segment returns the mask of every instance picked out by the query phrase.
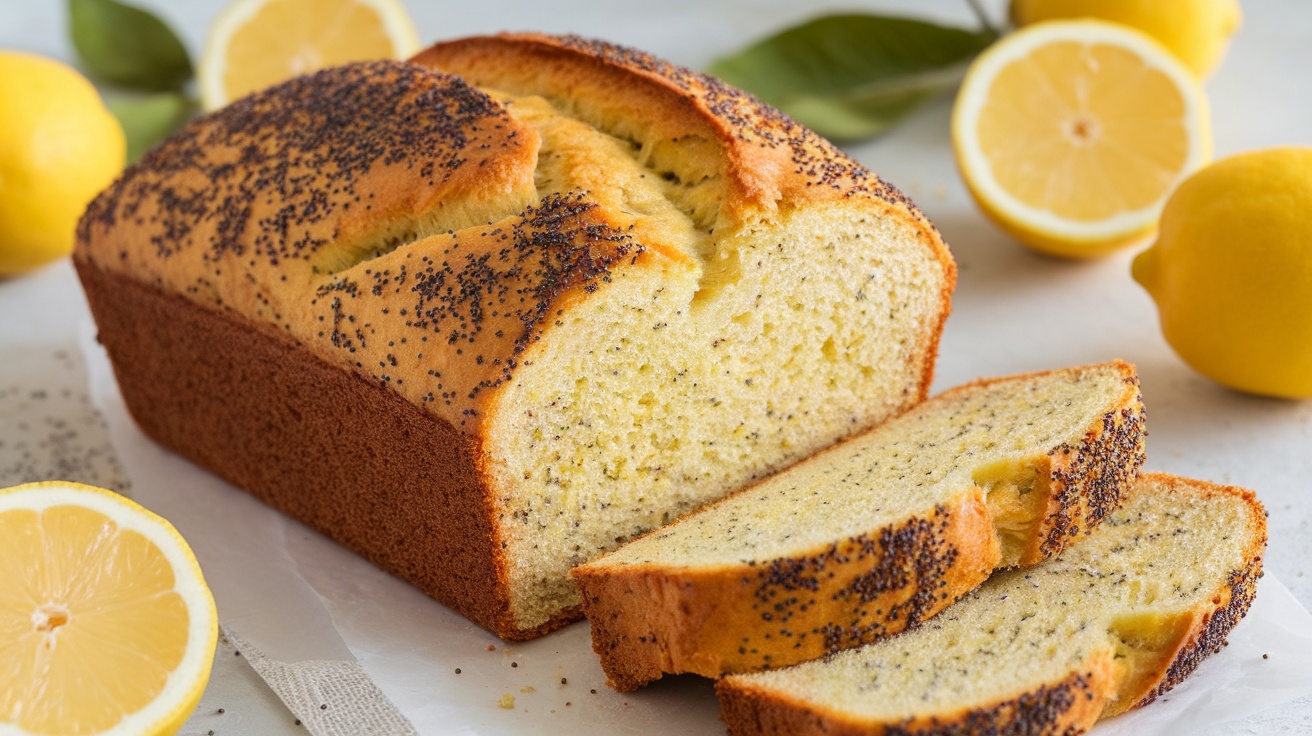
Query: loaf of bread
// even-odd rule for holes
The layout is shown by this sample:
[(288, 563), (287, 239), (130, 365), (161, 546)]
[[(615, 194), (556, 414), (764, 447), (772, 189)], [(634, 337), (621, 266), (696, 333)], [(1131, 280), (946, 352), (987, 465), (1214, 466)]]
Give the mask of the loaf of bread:
[(1261, 570), (1266, 537), (1265, 512), (1250, 491), (1158, 474), (1145, 474), (1127, 496), (1125, 505), (1089, 536), (1055, 559), (1029, 569), (1001, 573), (940, 615), (894, 638), (786, 669), (724, 678), (716, 685), (730, 736), (765, 734), (807, 735), (904, 734), (1024, 734), (1035, 736), (1084, 733), (1097, 720), (1149, 703), (1190, 675), (1202, 659), (1224, 646), (1226, 634), (1248, 611)]
[(508, 640), (537, 636), (579, 617), (579, 598), (567, 572), (578, 563), (912, 406), (925, 397), (955, 278), (954, 264), (935, 229), (903, 196), (816, 135), (736, 89), (638, 52), (575, 38), (515, 35), (441, 43), (408, 62), (357, 63), (292, 80), (198, 119), (141, 159), (91, 205), (79, 225), (75, 261), (129, 410), (149, 436), (340, 541)]
[(692, 672), (710, 677), (793, 664), (890, 635), (933, 615), (1003, 566), (1031, 565), (1057, 553), (1101, 522), (1133, 481), (1144, 458), (1144, 414), (1134, 367), (1117, 362), (977, 382), (947, 391), (896, 418), (576, 569), (595, 648), (613, 687), (626, 691), (669, 673)]

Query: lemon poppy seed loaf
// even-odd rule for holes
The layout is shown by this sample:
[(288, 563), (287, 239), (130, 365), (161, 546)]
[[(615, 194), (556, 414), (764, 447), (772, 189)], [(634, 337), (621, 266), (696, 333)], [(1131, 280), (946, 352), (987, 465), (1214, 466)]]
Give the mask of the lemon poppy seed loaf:
[(925, 397), (955, 278), (954, 264), (935, 229), (905, 198), (823, 140), (739, 91), (636, 51), (575, 39), (520, 34), (442, 43), (408, 62), (370, 62), (332, 69), (263, 91), (194, 121), (132, 167), (90, 206), (79, 227), (75, 262), (128, 407), (148, 435), (363, 554), (507, 639), (537, 636), (580, 616), (571, 566), (906, 409)]
[(712, 677), (797, 663), (896, 633), (937, 613), (1002, 566), (1031, 565), (1056, 554), (1098, 525), (1117, 505), (1144, 460), (1144, 415), (1135, 371), (1128, 363), (1109, 363), (975, 382), (940, 394), (904, 414), (576, 569), (594, 644), (612, 686), (626, 691), (669, 673), (690, 672)]
[(1040, 736), (1084, 733), (1098, 720), (1151, 702), (1191, 674), (1203, 659), (1223, 647), (1227, 635), (1250, 608), (1261, 571), (1266, 538), (1265, 512), (1252, 492), (1150, 472), (1127, 493), (1125, 504), (1087, 538), (1075, 543), (1060, 557), (1029, 569), (1002, 572), (938, 616), (897, 637), (790, 668), (725, 678), (716, 685), (730, 735), (1029, 734)]

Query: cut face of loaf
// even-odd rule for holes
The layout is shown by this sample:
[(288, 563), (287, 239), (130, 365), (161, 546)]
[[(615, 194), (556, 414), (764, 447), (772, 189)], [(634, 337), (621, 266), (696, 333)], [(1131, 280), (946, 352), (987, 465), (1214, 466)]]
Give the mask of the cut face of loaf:
[(1098, 719), (1146, 704), (1187, 677), (1202, 659), (1222, 647), (1227, 633), (1245, 615), (1253, 598), (1266, 538), (1265, 513), (1250, 491), (1158, 474), (1145, 474), (1109, 520), (1058, 558), (1029, 569), (1000, 573), (966, 598), (919, 627), (888, 640), (782, 670), (727, 677), (716, 685), (731, 736), (763, 734), (879, 734), (1022, 733), (1036, 736), (1083, 733)]
[(148, 434), (355, 549), (507, 639), (532, 637), (579, 617), (570, 567), (909, 407), (924, 397), (956, 275), (937, 232), (907, 200), (826, 142), (741, 92), (638, 52), (572, 38), (501, 36), (440, 44), (411, 61), (355, 64), (294, 80), (195, 121), (138, 163), (91, 205), (81, 224), (75, 261), (129, 409)]
[(670, 673), (691, 672), (710, 677), (792, 664), (887, 636), (930, 617), (1002, 566), (1029, 565), (1060, 552), (1071, 540), (1089, 532), (1117, 505), (1144, 458), (1144, 417), (1133, 366), (1116, 362), (974, 383), (945, 392), (901, 416), (574, 570), (597, 651), (612, 686), (625, 691)]

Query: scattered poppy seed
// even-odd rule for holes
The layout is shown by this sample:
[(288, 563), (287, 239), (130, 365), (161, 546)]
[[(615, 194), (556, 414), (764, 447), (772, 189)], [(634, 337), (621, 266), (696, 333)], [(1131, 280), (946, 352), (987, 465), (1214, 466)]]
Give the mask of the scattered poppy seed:
[(596, 694), (597, 693), (596, 689), (590, 689), (590, 693), (592, 694)]
[(564, 676), (560, 679), (560, 683), (563, 685), (567, 684), (567, 680)]
[(516, 662), (512, 662), (511, 664), (512, 668), (516, 668), (518, 667), (518, 663)]
[(454, 671), (456, 675), (457, 674), (461, 674), (461, 668), (456, 667)]
[(218, 713), (216, 714), (221, 714), (225, 713), (225, 709), (223, 708), (218, 708), (216, 712)]
[(1269, 658), (1269, 655), (1266, 653), (1265, 652), (1262, 656), (1263, 659), (1265, 660)]

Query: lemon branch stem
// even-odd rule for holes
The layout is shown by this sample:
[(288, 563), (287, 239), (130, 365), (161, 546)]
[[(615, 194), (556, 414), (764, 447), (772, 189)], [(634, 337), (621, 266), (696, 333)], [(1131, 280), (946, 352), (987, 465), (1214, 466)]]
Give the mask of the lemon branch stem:
[(990, 20), (984, 9), (978, 0), (965, 0), (978, 19), (983, 29), (995, 35), (1000, 35), (999, 29)]

